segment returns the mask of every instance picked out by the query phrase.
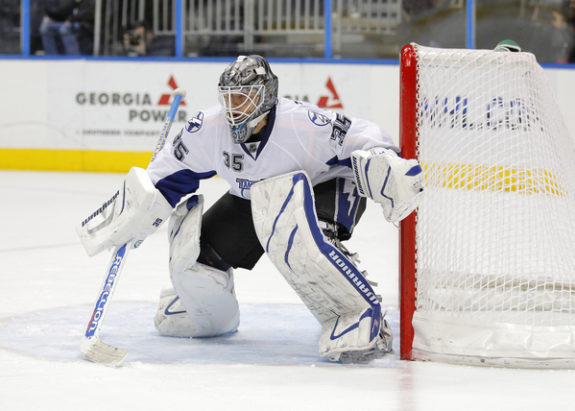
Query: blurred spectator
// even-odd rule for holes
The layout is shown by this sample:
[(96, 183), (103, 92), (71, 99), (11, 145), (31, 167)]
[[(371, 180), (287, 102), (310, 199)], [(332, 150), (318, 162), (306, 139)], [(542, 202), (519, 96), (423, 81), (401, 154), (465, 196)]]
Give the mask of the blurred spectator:
[(124, 34), (123, 41), (123, 46), (125, 54), (130, 57), (147, 56), (174, 56), (174, 39), (170, 36), (154, 36), (153, 32), (145, 22), (137, 22)]
[(570, 29), (563, 14), (557, 10), (552, 10), (551, 13), (553, 17), (551, 24), (551, 32), (549, 48), (554, 52), (554, 62), (561, 63), (566, 63), (568, 59), (570, 38), (572, 29)]
[(147, 55), (148, 44), (150, 44), (153, 38), (153, 33), (149, 30), (144, 22), (139, 22), (134, 25), (124, 34), (123, 41), (124, 50), (127, 55), (132, 57), (143, 56)]
[(0, 54), (15, 54), (20, 53), (20, 4), (19, 0), (0, 0)]
[(537, 55), (538, 62), (553, 63), (566, 63), (569, 43), (569, 31), (564, 14), (558, 7), (546, 7), (538, 4), (533, 7), (530, 21), (531, 25), (525, 31), (531, 34), (524, 37), (525, 44), (525, 48)]
[(433, 10), (437, 6), (438, 0), (403, 0), (401, 4), (403, 9), (404, 15), (403, 17), (408, 20), (412, 18), (416, 18)]
[(563, 0), (563, 14), (568, 27), (570, 37), (569, 42), (569, 49), (567, 57), (567, 63), (575, 63), (575, 0)]
[(94, 14), (95, 0), (44, 0), (44, 16), (40, 28), (43, 47), (46, 54), (53, 55), (61, 54), (72, 55), (91, 54), (92, 45), (91, 40), (93, 35), (94, 21)]
[(80, 46), (80, 50), (82, 54), (93, 54), (94, 23), (95, 9), (95, 0), (75, 0), (78, 4), (71, 19), (71, 23), (73, 27)]

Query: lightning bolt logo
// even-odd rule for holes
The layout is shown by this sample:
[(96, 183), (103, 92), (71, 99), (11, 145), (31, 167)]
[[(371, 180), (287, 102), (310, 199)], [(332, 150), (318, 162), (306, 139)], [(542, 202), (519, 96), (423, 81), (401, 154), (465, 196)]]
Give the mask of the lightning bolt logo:
[(204, 116), (203, 112), (199, 112), (197, 115), (187, 122), (187, 126), (186, 128), (188, 132), (193, 133), (194, 133), (200, 130), (203, 124), (203, 120)]
[(350, 180), (345, 179), (344, 182), (342, 193), (347, 195), (346, 197), (349, 204), (348, 211), (347, 215), (351, 215), (353, 208), (357, 201), (356, 190), (354, 183)]

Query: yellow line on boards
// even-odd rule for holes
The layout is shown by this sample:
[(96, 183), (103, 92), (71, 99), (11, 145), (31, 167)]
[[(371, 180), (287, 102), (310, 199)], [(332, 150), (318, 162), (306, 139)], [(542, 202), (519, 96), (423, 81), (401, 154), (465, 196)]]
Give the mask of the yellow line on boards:
[(106, 172), (127, 172), (132, 167), (146, 168), (151, 159), (152, 152), (127, 152), (105, 151), (71, 150), (37, 149), (22, 149), (0, 148), (0, 169), (11, 170), (28, 170), (61, 171)]

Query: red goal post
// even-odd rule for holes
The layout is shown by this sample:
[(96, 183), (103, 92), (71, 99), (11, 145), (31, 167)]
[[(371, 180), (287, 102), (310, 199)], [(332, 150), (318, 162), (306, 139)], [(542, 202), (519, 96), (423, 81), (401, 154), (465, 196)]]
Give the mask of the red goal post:
[[(412, 356), (413, 328), (411, 324), (415, 307), (415, 227), (416, 211), (401, 221), (400, 226), (400, 256), (399, 260), (400, 276), (399, 280), (400, 290), (400, 358), (406, 360), (411, 360)], [(400, 148), (403, 157), (408, 159), (417, 158), (416, 146), (417, 102), (416, 86), (417, 76), (417, 63), (414, 49), (412, 45), (407, 45), (402, 50), (400, 59)]]
[(544, 71), (530, 53), (497, 52), (489, 50), (443, 49), (425, 47), (413, 43), (403, 48), (400, 61), (400, 147), (404, 158), (418, 158), (424, 170), (426, 192), (418, 210), (400, 223), (400, 358), (520, 367), (575, 367), (575, 145), (562, 120)]

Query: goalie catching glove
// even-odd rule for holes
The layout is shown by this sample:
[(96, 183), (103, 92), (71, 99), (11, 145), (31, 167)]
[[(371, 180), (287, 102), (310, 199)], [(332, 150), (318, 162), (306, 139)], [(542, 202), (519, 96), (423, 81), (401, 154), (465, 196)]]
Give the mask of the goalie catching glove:
[(356, 150), (351, 155), (351, 163), (358, 191), (361, 196), (370, 198), (382, 205), (384, 215), (387, 221), (395, 224), (410, 214), (419, 204), (423, 190), (423, 172), (417, 160), (409, 160), (399, 157), (393, 150), (381, 148), (375, 148), (368, 150)]

